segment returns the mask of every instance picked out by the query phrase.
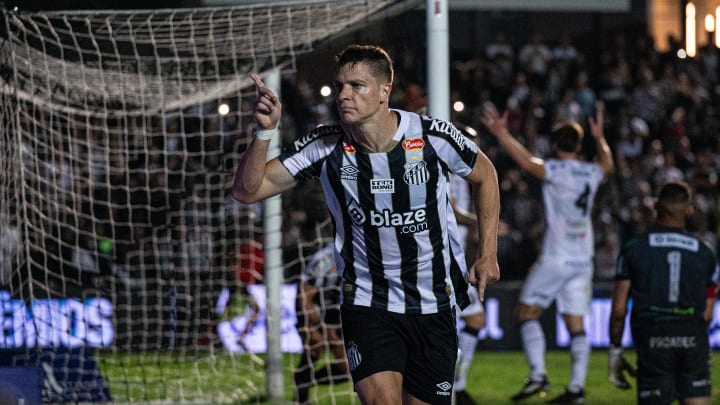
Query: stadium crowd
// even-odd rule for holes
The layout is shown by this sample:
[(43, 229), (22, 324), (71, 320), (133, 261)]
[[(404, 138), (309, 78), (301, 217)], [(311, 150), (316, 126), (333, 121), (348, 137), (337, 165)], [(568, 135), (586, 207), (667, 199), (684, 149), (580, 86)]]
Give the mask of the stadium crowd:
[[(612, 280), (618, 251), (624, 242), (647, 229), (652, 220), (652, 197), (663, 181), (683, 179), (695, 188), (695, 213), (687, 227), (717, 250), (720, 207), (718, 181), (720, 162), (720, 54), (714, 46), (701, 47), (696, 58), (680, 58), (676, 41), (666, 53), (655, 51), (651, 37), (617, 33), (591, 53), (575, 47), (570, 36), (547, 42), (539, 32), (528, 42), (513, 47), (501, 31), (485, 46), (469, 52), (455, 52), (451, 61), (451, 101), (464, 104), (452, 110), (452, 120), (461, 128), (475, 128), (480, 146), (496, 165), (500, 181), (502, 204), (499, 249), (502, 280), (521, 280), (537, 254), (542, 234), (542, 201), (539, 182), (521, 172), (480, 124), (480, 111), (488, 101), (507, 113), (509, 130), (536, 156), (549, 155), (549, 130), (557, 120), (574, 120), (586, 126), (598, 100), (605, 104), (605, 133), (616, 160), (614, 177), (601, 188), (594, 206), (596, 237), (595, 280)], [(34, 157), (23, 155), (36, 178), (38, 194), (53, 196), (52, 213), (42, 216), (28, 209), (29, 221), (43, 231), (31, 236), (35, 279), (46, 280), (51, 291), (71, 295), (72, 286), (98, 285), (85, 276), (122, 276), (131, 287), (139, 280), (154, 280), (145, 289), (167, 288), (170, 277), (186, 281), (173, 293), (190, 307), (173, 316), (203, 317), (213, 306), (217, 287), (233, 284), (233, 266), (243, 261), (238, 255), (243, 241), (262, 240), (260, 206), (242, 206), (229, 195), (234, 165), (253, 129), (250, 105), (240, 97), (230, 103), (238, 115), (219, 117), (213, 102), (173, 115), (143, 120), (72, 121), (46, 115), (40, 110), (22, 118), (21, 130), (29, 134), (27, 150), (39, 154)], [(290, 143), (318, 124), (335, 121), (332, 96), (321, 96), (304, 72), (299, 71), (282, 79), (284, 143)], [(297, 261), (298, 241), (317, 237), (316, 226), (328, 217), (317, 181), (295, 188), (283, 198), (283, 235), (288, 277), (298, 277)], [(425, 48), (394, 44), (386, 47), (396, 58), (398, 82), (394, 85), (392, 104), (417, 112), (425, 106)], [(585, 137), (588, 160), (594, 157), (591, 137)], [(203, 281), (206, 277), (215, 278), (216, 284)], [(42, 202), (37, 194), (27, 200)], [(219, 265), (224, 271), (210, 271)]]
[[(672, 49), (662, 53), (654, 50), (652, 38), (615, 34), (593, 56), (574, 47), (571, 37), (565, 36), (555, 42), (545, 41), (541, 32), (533, 33), (531, 41), (515, 47), (510, 44), (504, 32), (497, 32), (491, 42), (470, 54), (454, 55), (451, 64), (451, 86), (452, 120), (461, 130), (471, 126), (478, 133), (480, 146), (496, 165), (500, 180), (502, 205), (499, 250), (503, 280), (522, 279), (537, 253), (542, 233), (542, 199), (538, 181), (525, 174), (501, 150), (479, 121), (483, 104), (489, 102), (508, 113), (508, 125), (513, 135), (535, 155), (545, 157), (550, 153), (548, 135), (553, 124), (561, 120), (577, 121), (587, 129), (587, 118), (593, 114), (596, 102), (604, 103), (606, 135), (616, 160), (616, 173), (601, 189), (594, 207), (596, 234), (596, 280), (612, 280), (618, 250), (625, 241), (647, 229), (652, 220), (652, 197), (660, 185), (669, 180), (685, 180), (695, 188), (695, 214), (687, 226), (717, 251), (718, 215), (720, 211), (718, 196), (718, 172), (720, 168), (720, 98), (718, 78), (720, 71), (720, 52), (713, 46), (701, 47), (696, 58), (678, 57), (679, 44), (671, 40)], [(395, 49), (398, 77), (394, 90), (394, 104), (401, 108), (417, 111), (425, 107), (423, 58), (425, 49)], [(299, 81), (296, 93), (304, 100), (285, 102), (291, 116), (303, 118), (306, 128), (322, 122), (332, 121), (333, 105), (315, 96), (307, 82)], [(586, 159), (595, 158), (591, 137), (586, 136), (583, 150), (589, 150)], [(310, 198), (316, 191), (300, 188), (295, 201)]]

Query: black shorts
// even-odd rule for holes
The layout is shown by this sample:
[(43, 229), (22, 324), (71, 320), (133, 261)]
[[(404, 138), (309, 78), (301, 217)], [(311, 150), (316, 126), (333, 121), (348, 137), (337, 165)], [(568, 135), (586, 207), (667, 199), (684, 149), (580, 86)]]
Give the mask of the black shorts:
[(437, 314), (415, 315), (400, 314), (371, 308), (354, 306), (342, 306), (341, 312), (343, 336), (353, 382), (357, 382), (370, 375), (384, 371), (397, 371), (403, 374), (403, 388), (410, 394), (423, 401), (433, 404), (451, 404), (452, 389), (458, 347), (454, 315), (454, 310), (450, 309)]
[(710, 352), (707, 327), (703, 321), (692, 322), (634, 325), (632, 330), (638, 359), (637, 381), (638, 389), (638, 404), (671, 404), (676, 398), (685, 398), (710, 396), (712, 392), (710, 369)]

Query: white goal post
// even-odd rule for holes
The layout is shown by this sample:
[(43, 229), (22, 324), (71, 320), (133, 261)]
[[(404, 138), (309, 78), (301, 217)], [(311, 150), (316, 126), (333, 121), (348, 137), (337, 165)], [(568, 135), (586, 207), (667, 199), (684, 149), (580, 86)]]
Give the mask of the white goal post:
[[(292, 74), (298, 55), (312, 52), (316, 43), (417, 5), (418, 1), (365, 0), (308, 0), (260, 2), (232, 7), (121, 11), (66, 11), (39, 13), (3, 10), (0, 40), (0, 153), (0, 308), (0, 351), (12, 352), (13, 366), (42, 366), (54, 378), (42, 390), (46, 401), (140, 403), (230, 403), (286, 399), (288, 390), (282, 385), (283, 356), (276, 352), (258, 355), (245, 347), (243, 331), (237, 332), (238, 353), (227, 353), (215, 330), (226, 314), (216, 311), (219, 295), (225, 290), (247, 297), (246, 287), (255, 280), (236, 270), (241, 265), (257, 265), (253, 242), (271, 234), (260, 208), (238, 204), (228, 195), (235, 165), (253, 129), (252, 106), (255, 95), (249, 72)], [(282, 257), (266, 257), (266, 262), (282, 263)], [(244, 306), (241, 319), (249, 318), (250, 306)]]

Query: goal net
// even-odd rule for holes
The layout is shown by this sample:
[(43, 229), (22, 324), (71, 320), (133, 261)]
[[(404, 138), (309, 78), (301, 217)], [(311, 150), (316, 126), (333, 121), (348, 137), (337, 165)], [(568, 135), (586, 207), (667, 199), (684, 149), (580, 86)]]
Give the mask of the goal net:
[[(183, 403), (249, 403), (263, 401), (266, 353), (264, 321), (263, 248), (263, 206), (237, 204), (229, 194), (234, 168), (255, 128), (251, 110), (256, 94), (248, 73), (278, 71), (291, 80), (299, 54), (309, 54), (318, 43), (408, 2), (384, 0), (315, 1), (303, 0), (196, 9), (29, 13), (4, 10), (0, 52), (0, 123), (0, 366), (40, 367), (44, 372), (43, 400), (50, 402)], [(283, 288), (282, 351), (287, 352), (285, 398), (293, 398), (292, 378), (303, 346), (295, 325), (296, 291), (302, 269), (326, 240), (325, 231), (319, 231), (310, 243), (292, 241)], [(311, 397), (323, 403), (335, 403), (338, 394), (312, 388)], [(334, 377), (320, 381), (313, 372), (310, 385), (333, 384)], [(283, 125), (283, 137), (290, 141), (295, 135), (291, 125)], [(319, 363), (334, 363), (323, 354)]]

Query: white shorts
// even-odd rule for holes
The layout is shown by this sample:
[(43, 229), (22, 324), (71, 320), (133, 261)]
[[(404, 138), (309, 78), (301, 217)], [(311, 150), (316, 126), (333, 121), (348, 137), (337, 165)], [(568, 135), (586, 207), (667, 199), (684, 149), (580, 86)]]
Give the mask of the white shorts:
[(584, 315), (589, 313), (592, 291), (593, 264), (591, 259), (584, 260), (540, 257), (532, 267), (524, 283), (518, 300), (525, 305), (538, 306), (544, 309), (548, 308), (555, 299), (559, 314)]
[(463, 310), (459, 311), (459, 317), (465, 317), (485, 312), (483, 306), (479, 298), (477, 288), (471, 285), (470, 285), (468, 289), (468, 296), (471, 303)]

